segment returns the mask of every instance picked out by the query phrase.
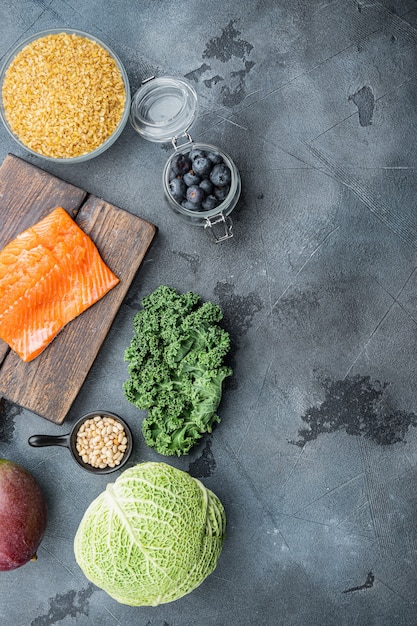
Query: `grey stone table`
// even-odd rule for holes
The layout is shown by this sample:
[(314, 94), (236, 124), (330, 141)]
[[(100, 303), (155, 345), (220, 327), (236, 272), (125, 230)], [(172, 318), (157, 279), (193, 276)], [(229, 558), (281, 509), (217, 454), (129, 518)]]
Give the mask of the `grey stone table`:
[[(159, 232), (63, 425), (58, 426), (3, 400), (0, 417), (0, 455), (24, 464), (43, 485), (49, 504), (49, 522), (36, 562), (0, 576), (0, 623), (4, 626), (96, 625), (101, 626), (409, 626), (417, 624), (417, 404), (416, 400), (417, 314), (417, 1), (290, 0), (222, 1), (0, 0), (0, 60), (22, 38), (51, 27), (73, 27), (95, 34), (116, 50), (126, 68), (133, 93), (150, 74), (187, 77), (198, 93), (200, 109), (192, 137), (221, 147), (233, 157), (242, 175), (243, 192), (233, 216), (234, 239), (215, 245), (204, 230), (183, 224), (164, 202), (160, 175), (173, 146), (145, 142), (129, 124), (111, 150), (82, 165), (48, 164), (24, 151), (0, 128), (0, 161), (10, 152), (157, 225)], [(82, 413), (104, 407), (122, 415), (132, 426), (136, 444), (130, 463), (163, 459), (143, 444), (140, 427), (144, 414), (125, 401), (121, 387), (128, 374), (122, 355), (132, 335), (132, 321), (142, 298), (162, 283), (197, 293), (223, 306), (225, 324), (232, 336), (234, 377), (227, 382), (220, 408), (221, 424), (187, 456), (167, 461), (199, 478), (222, 499), (228, 516), (227, 537), (217, 569), (197, 590), (177, 602), (153, 608), (133, 608), (119, 604), (86, 580), (73, 558), (73, 536), (87, 504), (104, 489), (109, 479), (91, 476), (76, 467), (66, 449), (30, 449), (26, 439), (35, 432), (62, 434)]]

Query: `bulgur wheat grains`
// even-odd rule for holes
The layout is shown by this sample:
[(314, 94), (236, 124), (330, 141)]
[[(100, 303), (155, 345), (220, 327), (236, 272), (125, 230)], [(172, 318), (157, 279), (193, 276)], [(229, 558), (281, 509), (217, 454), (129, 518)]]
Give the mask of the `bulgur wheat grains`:
[(87, 154), (101, 146), (113, 133), (121, 120), (126, 103), (126, 92), (121, 71), (108, 51), (95, 41), (76, 34), (59, 33), (44, 36), (31, 42), (19, 52), (8, 67), (3, 83), (2, 96), (5, 115), (12, 131), (26, 147), (42, 155), (57, 158), (72, 158)]

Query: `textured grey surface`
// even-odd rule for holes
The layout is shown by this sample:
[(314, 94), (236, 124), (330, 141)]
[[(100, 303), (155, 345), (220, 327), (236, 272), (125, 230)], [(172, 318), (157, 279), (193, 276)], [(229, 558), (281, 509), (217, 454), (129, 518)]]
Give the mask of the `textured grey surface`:
[[(202, 229), (185, 226), (164, 204), (161, 182), (162, 168), (172, 149), (143, 141), (129, 125), (109, 152), (83, 165), (46, 164), (20, 150), (0, 127), (0, 158), (11, 152), (157, 225), (159, 233), (63, 426), (57, 426), (5, 402), (0, 413), (0, 455), (24, 464), (42, 484), (49, 503), (49, 524), (36, 562), (0, 576), (0, 623), (5, 626), (95, 625), (100, 626), (389, 626), (417, 625), (417, 495), (417, 415), (416, 398), (417, 272), (416, 160), (417, 154), (417, 0), (372, 2), (301, 0), (220, 1), (0, 0), (0, 58), (21, 38), (49, 27), (75, 27), (94, 33), (116, 50), (126, 67), (133, 92), (149, 74), (187, 76), (198, 92), (201, 113), (192, 131), (193, 138), (220, 146), (233, 157), (242, 175), (243, 194), (233, 214), (235, 238), (216, 246)], [(122, 414), (132, 426), (136, 442), (131, 464), (145, 460), (165, 460), (199, 478), (223, 500), (228, 520), (227, 538), (217, 569), (196, 591), (177, 602), (154, 608), (130, 608), (117, 603), (87, 581), (73, 559), (72, 539), (86, 506), (108, 483), (107, 477), (91, 477), (76, 467), (65, 449), (30, 449), (26, 440), (36, 432), (63, 434), (81, 414), (100, 407)], [(222, 422), (188, 457), (163, 459), (145, 447), (140, 434), (141, 414), (124, 399), (121, 386), (128, 373), (122, 355), (132, 336), (132, 319), (143, 297), (162, 283), (182, 291), (193, 290), (223, 306), (226, 326), (232, 335), (234, 378), (227, 382), (220, 410)]]

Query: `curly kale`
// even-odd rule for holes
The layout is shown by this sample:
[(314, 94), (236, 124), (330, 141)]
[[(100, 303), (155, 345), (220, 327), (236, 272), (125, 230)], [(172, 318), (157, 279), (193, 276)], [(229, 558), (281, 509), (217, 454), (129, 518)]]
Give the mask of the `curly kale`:
[(232, 374), (232, 369), (223, 363), (230, 349), (230, 335), (218, 324), (223, 316), (221, 308), (210, 302), (202, 302), (201, 297), (193, 292), (179, 294), (175, 289), (162, 285), (142, 300), (142, 308), (133, 319), (134, 332), (132, 340), (125, 352), (130, 378), (123, 385), (125, 397), (139, 409), (149, 411), (141, 427), (147, 444), (163, 455), (182, 455), (188, 453), (192, 446), (200, 440), (203, 434), (211, 432), (214, 424), (221, 421), (216, 412), (221, 400), (223, 381)]

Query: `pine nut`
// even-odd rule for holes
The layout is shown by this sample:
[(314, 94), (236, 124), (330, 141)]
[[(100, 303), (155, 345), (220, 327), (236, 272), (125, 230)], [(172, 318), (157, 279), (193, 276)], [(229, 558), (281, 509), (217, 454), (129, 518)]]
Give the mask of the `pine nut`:
[(121, 463), (127, 447), (127, 438), (122, 424), (109, 416), (96, 416), (85, 421), (81, 426), (77, 433), (76, 448), (79, 455), (83, 461), (93, 467), (103, 469), (107, 467), (113, 468)]

